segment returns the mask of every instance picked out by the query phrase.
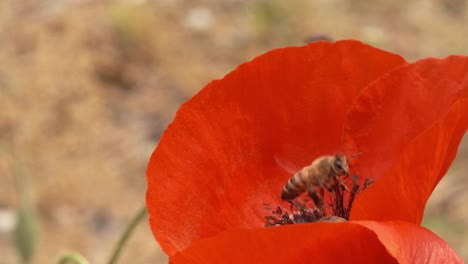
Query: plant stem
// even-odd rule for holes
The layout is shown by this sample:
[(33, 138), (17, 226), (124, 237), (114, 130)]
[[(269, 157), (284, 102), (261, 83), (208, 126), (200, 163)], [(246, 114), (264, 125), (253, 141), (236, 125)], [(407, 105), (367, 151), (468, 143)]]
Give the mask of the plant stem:
[(109, 264), (113, 264), (117, 263), (117, 260), (121, 252), (129, 238), (135, 228), (144, 218), (147, 214), (146, 206), (143, 206), (134, 217), (131, 221), (126, 228), (113, 252), (113, 253), (108, 263)]

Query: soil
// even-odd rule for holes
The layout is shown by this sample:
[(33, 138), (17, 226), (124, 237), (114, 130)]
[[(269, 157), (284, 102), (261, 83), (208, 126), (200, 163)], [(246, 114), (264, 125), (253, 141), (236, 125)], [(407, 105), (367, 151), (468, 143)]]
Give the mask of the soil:
[[(434, 0), (402, 1), (333, 0), (329, 1), (229, 0), (222, 1), (140, 0), (101, 1), (81, 0), (1, 0), (0, 6), (0, 264), (20, 263), (13, 240), (12, 224), (16, 218), (25, 193), (31, 193), (38, 226), (38, 245), (31, 263), (53, 263), (66, 251), (80, 252), (92, 263), (105, 263), (118, 238), (132, 217), (144, 204), (146, 188), (145, 171), (147, 162), (162, 132), (173, 117), (178, 107), (211, 80), (220, 78), (240, 64), (268, 50), (289, 45), (301, 45), (316, 39), (357, 39), (386, 50), (400, 54), (411, 61), (426, 57), (444, 57), (450, 54), (468, 54), (468, 29), (468, 8), (465, 1)], [(455, 165), (436, 190), (427, 207), (425, 224), (449, 242), (464, 258), (468, 261), (467, 211), (466, 207), (468, 179), (465, 162), (468, 157), (468, 139), (462, 146)], [(156, 243), (147, 224), (140, 224), (121, 257), (120, 263), (166, 263), (167, 259)], [(14, 183), (20, 175), (26, 180)]]

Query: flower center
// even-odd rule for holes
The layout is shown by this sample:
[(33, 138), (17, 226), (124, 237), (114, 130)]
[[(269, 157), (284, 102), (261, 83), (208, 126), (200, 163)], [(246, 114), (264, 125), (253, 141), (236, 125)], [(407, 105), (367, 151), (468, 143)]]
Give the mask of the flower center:
[[(265, 216), (265, 227), (274, 226), (318, 222), (342, 222), (348, 220), (355, 197), (367, 188), (375, 181), (372, 179), (366, 178), (362, 185), (359, 185), (359, 180), (357, 174), (351, 177), (351, 183), (346, 183), (344, 179), (338, 180), (328, 189), (314, 186), (309, 186), (306, 198), (301, 200), (298, 198), (288, 202), (291, 204), (289, 210), (277, 205), (275, 209), (271, 208), (269, 204), (264, 204), (265, 210), (270, 211), (270, 215)], [(349, 184), (352, 188), (348, 189)]]

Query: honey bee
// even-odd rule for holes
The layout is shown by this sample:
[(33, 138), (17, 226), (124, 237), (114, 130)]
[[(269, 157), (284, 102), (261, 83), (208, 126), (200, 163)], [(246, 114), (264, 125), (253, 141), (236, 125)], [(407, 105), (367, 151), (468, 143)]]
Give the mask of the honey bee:
[(309, 165), (303, 168), (288, 180), (284, 186), (281, 193), (281, 199), (288, 201), (293, 200), (311, 187), (319, 187), (322, 193), (324, 189), (330, 190), (330, 184), (338, 180), (338, 176), (344, 175), (347, 178), (349, 175), (348, 159), (342, 154), (332, 155), (322, 156), (316, 159)]

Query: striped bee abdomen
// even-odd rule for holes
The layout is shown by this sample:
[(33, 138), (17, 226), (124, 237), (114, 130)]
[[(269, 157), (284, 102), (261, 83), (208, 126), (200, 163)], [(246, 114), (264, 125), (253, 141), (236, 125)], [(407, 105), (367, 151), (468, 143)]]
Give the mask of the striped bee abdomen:
[(291, 200), (297, 197), (304, 192), (307, 188), (308, 183), (306, 177), (307, 177), (304, 172), (304, 170), (301, 170), (288, 180), (286, 184), (284, 186), (282, 190), (281, 197), (281, 199), (286, 200)]

